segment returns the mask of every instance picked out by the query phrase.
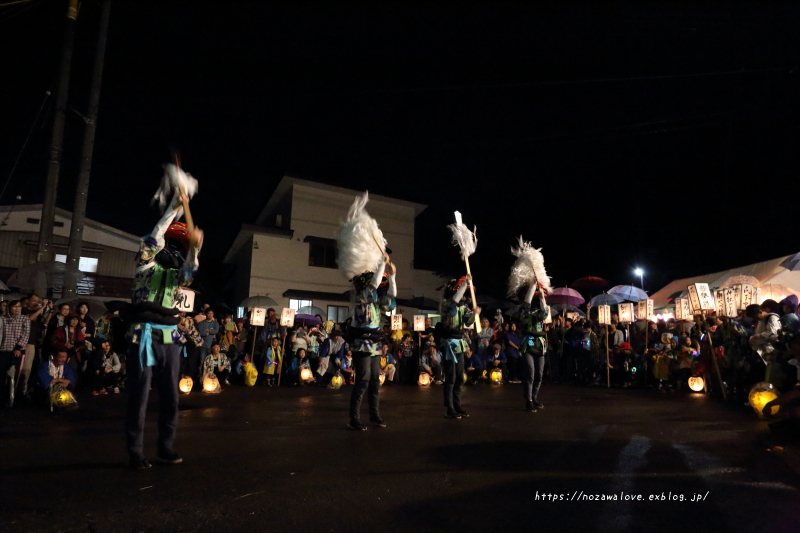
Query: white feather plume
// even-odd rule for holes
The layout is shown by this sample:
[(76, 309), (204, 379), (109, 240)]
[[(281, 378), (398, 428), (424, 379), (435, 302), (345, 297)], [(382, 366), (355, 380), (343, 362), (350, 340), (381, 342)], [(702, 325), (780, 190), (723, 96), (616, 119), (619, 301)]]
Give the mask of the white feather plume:
[(530, 242), (526, 242), (520, 235), (518, 246), (511, 249), (512, 254), (518, 258), (512, 267), (508, 287), (508, 296), (513, 298), (518, 296), (519, 291), (524, 287), (528, 287), (533, 283), (539, 282), (549, 294), (552, 292), (550, 278), (547, 274), (545, 269), (543, 256), (540, 249), (534, 248)]
[[(180, 194), (181, 189), (191, 199), (198, 191), (198, 181), (175, 164), (164, 165), (165, 172), (159, 187), (152, 200), (152, 203), (158, 202), (160, 208), (163, 211), (172, 198), (174, 194)], [(177, 211), (176, 220), (179, 220), (183, 214), (182, 208)]]
[(452, 243), (459, 248), (463, 259), (465, 259), (473, 254), (476, 250), (477, 246), (476, 227), (471, 231), (462, 223), (457, 223), (447, 226), (453, 232)]
[(338, 268), (349, 280), (367, 271), (376, 271), (383, 260), (383, 256), (387, 243), (376, 221), (367, 212), (365, 208), (368, 201), (368, 193), (366, 192), (362, 195), (357, 197), (350, 208), (347, 218), (340, 225), (337, 240), (337, 258)]

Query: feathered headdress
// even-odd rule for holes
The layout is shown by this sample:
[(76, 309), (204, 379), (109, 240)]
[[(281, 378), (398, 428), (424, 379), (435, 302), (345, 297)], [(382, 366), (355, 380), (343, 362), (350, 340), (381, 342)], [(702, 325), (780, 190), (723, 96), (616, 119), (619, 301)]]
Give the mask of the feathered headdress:
[(340, 225), (337, 240), (337, 261), (339, 270), (345, 275), (347, 279), (351, 280), (366, 272), (374, 272), (382, 261), (387, 243), (376, 221), (364, 210), (369, 198), (366, 191), (363, 195), (357, 197), (350, 208), (347, 218)]
[(543, 256), (540, 249), (533, 248), (530, 242), (526, 242), (520, 235), (518, 247), (511, 249), (512, 254), (518, 258), (512, 267), (509, 280), (508, 293), (508, 297), (517, 297), (521, 289), (525, 287), (529, 287), (532, 283), (536, 283), (548, 293), (553, 292), (550, 283), (550, 279), (545, 270)]
[[(198, 192), (198, 181), (175, 164), (164, 165), (165, 173), (161, 181), (160, 185), (150, 204), (158, 202), (160, 209), (164, 209), (174, 194), (183, 192), (190, 199)], [(183, 215), (183, 208), (179, 208), (175, 220), (179, 220)]]
[(460, 214), (457, 214), (457, 222), (448, 226), (448, 228), (453, 232), (452, 243), (459, 248), (463, 259), (465, 259), (473, 254), (476, 250), (477, 246), (476, 228), (475, 226), (471, 232), (461, 221)]

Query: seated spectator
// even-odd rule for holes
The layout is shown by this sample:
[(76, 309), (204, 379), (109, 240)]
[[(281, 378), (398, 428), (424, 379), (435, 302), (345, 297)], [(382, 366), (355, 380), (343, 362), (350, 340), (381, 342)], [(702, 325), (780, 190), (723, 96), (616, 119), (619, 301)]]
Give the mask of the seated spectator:
[(49, 403), (49, 395), (54, 387), (60, 386), (74, 392), (76, 383), (75, 375), (70, 367), (67, 363), (68, 355), (66, 349), (55, 349), (49, 361), (44, 362), (39, 365), (38, 375), (34, 385), (34, 396), (44, 404)]
[(495, 331), (490, 326), (489, 321), (486, 317), (481, 320), (481, 331), (478, 335), (477, 344), (477, 354), (485, 358), (491, 354), (490, 343), (495, 335)]
[(69, 314), (63, 325), (56, 328), (51, 338), (50, 343), (53, 350), (66, 350), (68, 354), (68, 362), (76, 378), (77, 378), (83, 369), (84, 363), (87, 363), (85, 352), (85, 340), (79, 322), (79, 318), (77, 314)]
[(484, 366), (482, 358), (468, 349), (465, 353), (465, 368), (469, 381), (473, 384), (477, 384), (479, 379), (481, 379)]
[(501, 369), (504, 380), (507, 372), (507, 359), (505, 354), (502, 350), (501, 345), (497, 344), (492, 345), (490, 353), (484, 359), (487, 371), (490, 372), (495, 368)]
[[(290, 369), (288, 375), (291, 383), (296, 386), (302, 386), (304, 382), (301, 377), (301, 369), (310, 369), (310, 363), (305, 349), (299, 348), (292, 359)], [(311, 381), (314, 381), (313, 376)]]
[(111, 350), (111, 345), (108, 339), (103, 339), (100, 348), (96, 350), (91, 362), (92, 395), (107, 394), (107, 389), (113, 389), (114, 394), (120, 392), (119, 386), (121, 365), (118, 355)]
[(347, 350), (344, 357), (340, 360), (339, 365), (339, 369), (344, 377), (347, 384), (355, 384), (355, 374), (353, 364), (352, 352), (349, 350)]
[(421, 356), (418, 368), (418, 373), (428, 373), (431, 377), (433, 382), (438, 385), (442, 384), (443, 373), (440, 362), (441, 358), (438, 352), (434, 346), (429, 346)]
[(381, 371), (385, 376), (385, 382), (392, 382), (394, 379), (396, 371), (396, 361), (391, 352), (390, 344), (384, 343), (382, 347), (382, 352), (380, 364)]
[(265, 377), (265, 384), (270, 387), (274, 386), (276, 377), (278, 374), (277, 368), (282, 363), (283, 355), (280, 345), (280, 340), (277, 336), (270, 339), (270, 345), (264, 353), (264, 363), (262, 373)]
[(316, 375), (320, 378), (324, 378), (328, 372), (328, 369), (331, 368), (331, 373), (335, 371), (337, 364), (331, 365), (330, 362), (332, 357), (334, 362), (338, 362), (344, 357), (345, 343), (341, 331), (337, 329), (331, 332), (330, 336), (323, 341), (319, 351), (319, 357)]
[(226, 354), (221, 353), (219, 343), (214, 343), (211, 347), (211, 351), (204, 361), (203, 366), (203, 376), (212, 373), (216, 376), (220, 384), (224, 386), (230, 385), (229, 379), (230, 375), (230, 363)]
[(418, 374), (417, 370), (419, 366), (418, 358), (416, 351), (415, 346), (410, 334), (405, 334), (402, 338), (399, 348), (395, 351), (396, 355), (396, 359), (400, 362), (401, 369), (400, 380), (404, 383), (416, 383)]

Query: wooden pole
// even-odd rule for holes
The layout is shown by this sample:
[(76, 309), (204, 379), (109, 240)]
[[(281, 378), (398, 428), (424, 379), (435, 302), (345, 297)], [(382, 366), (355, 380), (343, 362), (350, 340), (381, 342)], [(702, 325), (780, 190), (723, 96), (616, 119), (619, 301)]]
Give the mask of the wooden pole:
[[(468, 261), (468, 257), (464, 256), (465, 266), (466, 264), (466, 270), (469, 277), (468, 283), (472, 299), (473, 308), (477, 308), (477, 304), (476, 297), (473, 284), (472, 283), (472, 278), (469, 260)], [(480, 317), (476, 311), (474, 321), (475, 329), (476, 333), (480, 334), (481, 330)]]
[(607, 366), (606, 364), (607, 378), (607, 388), (610, 388), (610, 371), (609, 364), (610, 366), (609, 353), (609, 339), (608, 324), (605, 325), (606, 340), (605, 344), (606, 358)]
[(713, 363), (714, 368), (717, 375), (722, 394), (725, 401), (727, 401), (727, 395), (724, 383), (721, 374), (718, 362), (716, 356), (714, 352), (713, 343), (711, 337), (711, 332), (706, 325), (706, 334), (708, 337), (708, 341), (710, 353)]

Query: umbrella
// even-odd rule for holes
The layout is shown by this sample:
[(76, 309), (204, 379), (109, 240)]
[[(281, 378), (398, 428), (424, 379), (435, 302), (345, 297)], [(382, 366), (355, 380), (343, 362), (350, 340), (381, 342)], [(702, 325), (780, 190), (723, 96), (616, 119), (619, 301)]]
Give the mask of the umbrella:
[(575, 305), (561, 304), (550, 304), (551, 311), (555, 311), (557, 315), (558, 314), (576, 313), (582, 318), (586, 318), (586, 314)]
[(277, 307), (278, 303), (267, 295), (259, 295), (255, 296), (252, 296), (242, 301), (239, 305), (239, 307), (250, 308), (264, 308)]
[[(45, 262), (39, 262), (30, 264), (20, 268), (8, 279), (7, 286), (14, 287), (25, 290), (35, 290), (42, 287), (54, 288), (63, 286), (65, 276), (68, 272), (66, 265), (63, 263), (55, 261), (49, 261)], [(69, 274), (76, 277), (76, 281), (80, 281), (85, 277), (83, 272), (77, 271), (70, 271)]]
[(5, 293), (10, 292), (10, 290), (1, 280), (0, 283), (0, 292), (4, 292)]
[(760, 284), (759, 280), (753, 276), (737, 275), (738, 276), (733, 276), (727, 279), (721, 284), (719, 288), (730, 288), (734, 285), (739, 284), (747, 284), (755, 286), (759, 286)]
[(300, 314), (311, 315), (319, 315), (324, 317), (328, 314), (320, 308), (313, 306), (305, 306), (297, 309), (296, 312), (296, 316)]
[(551, 294), (546, 297), (546, 302), (549, 304), (558, 304), (571, 305), (573, 306), (582, 304), (586, 300), (576, 291), (569, 288), (556, 288)]
[(791, 271), (800, 271), (800, 252), (788, 257), (779, 265)]
[(55, 302), (55, 310), (62, 304), (69, 304), (71, 312), (77, 312), (77, 306), (83, 302), (87, 303), (89, 307), (89, 316), (96, 321), (103, 317), (106, 312), (110, 310), (107, 306), (107, 302), (96, 297), (82, 296), (77, 296), (64, 299), (63, 298)]
[(794, 295), (800, 297), (800, 292), (780, 284), (765, 284), (760, 287), (761, 291), (761, 302), (753, 302), (760, 304), (767, 299), (771, 299), (778, 302), (790, 295)]
[(587, 277), (583, 277), (576, 280), (572, 283), (570, 285), (574, 287), (581, 288), (599, 288), (607, 286), (611, 284), (606, 280), (602, 278), (593, 276), (589, 276)]
[(295, 324), (312, 325), (316, 326), (321, 325), (321, 321), (313, 315), (305, 314), (295, 314)]
[(624, 301), (635, 302), (648, 299), (647, 293), (641, 289), (635, 287), (631, 285), (618, 285), (609, 290), (609, 294), (616, 295)]
[(592, 298), (587, 304), (593, 307), (599, 305), (613, 305), (621, 303), (623, 300), (622, 298), (614, 294), (608, 294), (604, 293), (599, 295)]

